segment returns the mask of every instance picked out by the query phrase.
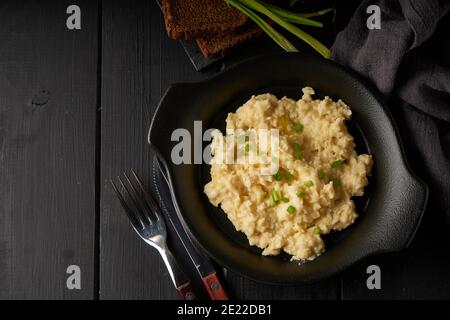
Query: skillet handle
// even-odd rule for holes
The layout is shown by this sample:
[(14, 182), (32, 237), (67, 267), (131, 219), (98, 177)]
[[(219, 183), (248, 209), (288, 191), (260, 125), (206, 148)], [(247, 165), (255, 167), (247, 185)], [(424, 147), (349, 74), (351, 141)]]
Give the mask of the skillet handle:
[[(403, 195), (403, 200), (404, 202), (402, 206), (403, 212), (403, 216), (401, 216), (402, 222), (396, 225), (403, 225), (404, 230), (402, 232), (407, 237), (403, 240), (404, 244), (403, 249), (408, 247), (413, 239), (420, 224), (428, 203), (429, 191), (428, 186), (419, 178), (410, 172), (409, 171), (409, 176), (404, 175), (403, 179), (408, 182), (408, 186)], [(399, 233), (395, 228), (392, 232), (394, 234)]]

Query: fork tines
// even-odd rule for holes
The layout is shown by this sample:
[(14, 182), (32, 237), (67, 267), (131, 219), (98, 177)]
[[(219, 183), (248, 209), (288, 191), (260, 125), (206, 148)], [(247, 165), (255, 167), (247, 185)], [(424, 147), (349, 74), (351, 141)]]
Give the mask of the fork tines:
[(110, 181), (114, 190), (118, 197), (122, 205), (134, 228), (138, 229), (142, 229), (149, 225), (151, 225), (157, 220), (162, 219), (161, 215), (159, 212), (156, 202), (150, 194), (145, 188), (141, 180), (133, 170), (131, 170), (132, 174), (131, 177), (125, 172), (122, 179), (119, 175), (117, 179), (119, 183), (119, 188), (112, 179)]

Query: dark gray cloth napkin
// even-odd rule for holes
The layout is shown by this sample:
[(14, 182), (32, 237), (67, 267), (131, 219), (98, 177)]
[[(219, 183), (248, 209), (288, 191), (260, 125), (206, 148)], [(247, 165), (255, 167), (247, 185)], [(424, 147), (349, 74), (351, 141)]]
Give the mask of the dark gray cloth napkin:
[[(372, 82), (386, 98), (387, 104), (393, 114), (401, 133), (409, 163), (417, 174), (425, 180), (430, 188), (430, 202), (429, 210), (438, 211), (446, 215), (447, 220), (450, 224), (450, 7), (450, 0), (365, 0), (360, 5), (346, 28), (339, 33), (332, 48), (332, 59), (354, 70)], [(381, 10), (381, 29), (369, 30), (365, 23), (370, 14), (366, 13), (368, 5), (378, 5)]]

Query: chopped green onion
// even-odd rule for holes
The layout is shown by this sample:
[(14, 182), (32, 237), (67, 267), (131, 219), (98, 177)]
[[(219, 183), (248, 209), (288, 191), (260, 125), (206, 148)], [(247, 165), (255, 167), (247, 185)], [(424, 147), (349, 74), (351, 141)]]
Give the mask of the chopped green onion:
[(245, 152), (248, 153), (250, 149), (250, 145), (247, 143), (245, 146)]
[(314, 184), (312, 180), (309, 180), (305, 182), (304, 185), (309, 188), (313, 186)]
[(296, 194), (299, 198), (303, 198), (305, 195), (306, 194), (302, 191), (298, 191), (300, 192), (296, 192), (298, 193)]
[(281, 181), (284, 177), (289, 183), (294, 178), (293, 174), (286, 170), (281, 170), (281, 169), (274, 175), (273, 176), (276, 181)]
[(274, 191), (274, 199), (277, 201), (279, 201), (283, 198), (282, 193), (281, 191), (277, 190), (278, 191)]
[(282, 201), (286, 203), (290, 202), (289, 201), (289, 199), (287, 197), (283, 197)]
[(225, 2), (243, 13), (256, 23), (264, 32), (268, 35), (281, 47), (288, 52), (298, 52), (298, 49), (281, 34), (255, 13), (251, 10), (239, 2), (235, 0), (225, 0)]
[(287, 211), (289, 214), (293, 214), (296, 210), (295, 207), (291, 206), (290, 205), (287, 209)]
[(277, 202), (274, 197), (273, 193), (271, 193), (269, 199), (270, 203), (273, 205), (275, 205)]
[(269, 201), (270, 205), (274, 206), (278, 203), (277, 202), (274, 198), (273, 194), (271, 194), (269, 198)]
[(290, 172), (286, 171), (285, 173), (285, 177), (288, 182), (292, 181), (293, 177), (294, 177)]
[(326, 178), (326, 174), (322, 171), (320, 170), (318, 173), (318, 179), (320, 180), (324, 180)]
[(302, 132), (303, 130), (303, 125), (299, 123), (294, 122), (293, 125), (293, 130), (298, 133), (298, 132)]
[(295, 150), (294, 156), (295, 160), (299, 160), (303, 159), (304, 155), (304, 152), (301, 150), (297, 150), (296, 152)]
[[(312, 47), (324, 57), (328, 59), (330, 56), (330, 50), (326, 47), (320, 42), (316, 39), (307, 33), (300, 29), (294, 25), (286, 21), (282, 18), (260, 3), (256, 1), (252, 0), (239, 0), (239, 3), (242, 4), (263, 14), (275, 22), (307, 43)], [(236, 4), (236, 1), (230, 0), (224, 0), (231, 5)], [(255, 14), (246, 8), (251, 14)]]
[(304, 154), (303, 150), (301, 150), (301, 147), (299, 143), (294, 142), (292, 145), (294, 149), (294, 158), (297, 160), (301, 160), (303, 158)]
[(337, 160), (331, 163), (331, 168), (336, 169), (341, 167), (344, 162), (344, 160)]
[(315, 227), (313, 231), (313, 234), (316, 235), (320, 235), (321, 233), (321, 229), (319, 227)]
[(278, 204), (280, 200), (284, 200), (284, 198), (281, 192), (282, 191), (277, 190), (275, 191), (274, 191), (270, 194), (269, 199), (270, 204), (273, 205), (273, 206)]
[(282, 179), (283, 178), (281, 173), (280, 170), (272, 177), (274, 177), (276, 181), (281, 181)]
[(340, 187), (341, 185), (341, 180), (337, 177), (336, 177), (332, 179), (333, 187), (336, 188)]

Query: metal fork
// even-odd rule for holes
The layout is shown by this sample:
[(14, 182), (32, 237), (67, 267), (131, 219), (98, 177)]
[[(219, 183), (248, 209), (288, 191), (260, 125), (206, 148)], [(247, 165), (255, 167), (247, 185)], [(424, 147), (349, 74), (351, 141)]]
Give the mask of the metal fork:
[(178, 265), (175, 258), (168, 248), (166, 239), (167, 233), (165, 222), (158, 205), (149, 192), (145, 188), (141, 180), (132, 169), (132, 179), (124, 172), (124, 180), (119, 176), (117, 177), (120, 187), (116, 186), (113, 180), (110, 181), (114, 190), (118, 197), (136, 233), (148, 244), (157, 250), (160, 254), (165, 264), (176, 289), (182, 297), (187, 300), (193, 300), (197, 298), (194, 292), (191, 284), (188, 278)]

